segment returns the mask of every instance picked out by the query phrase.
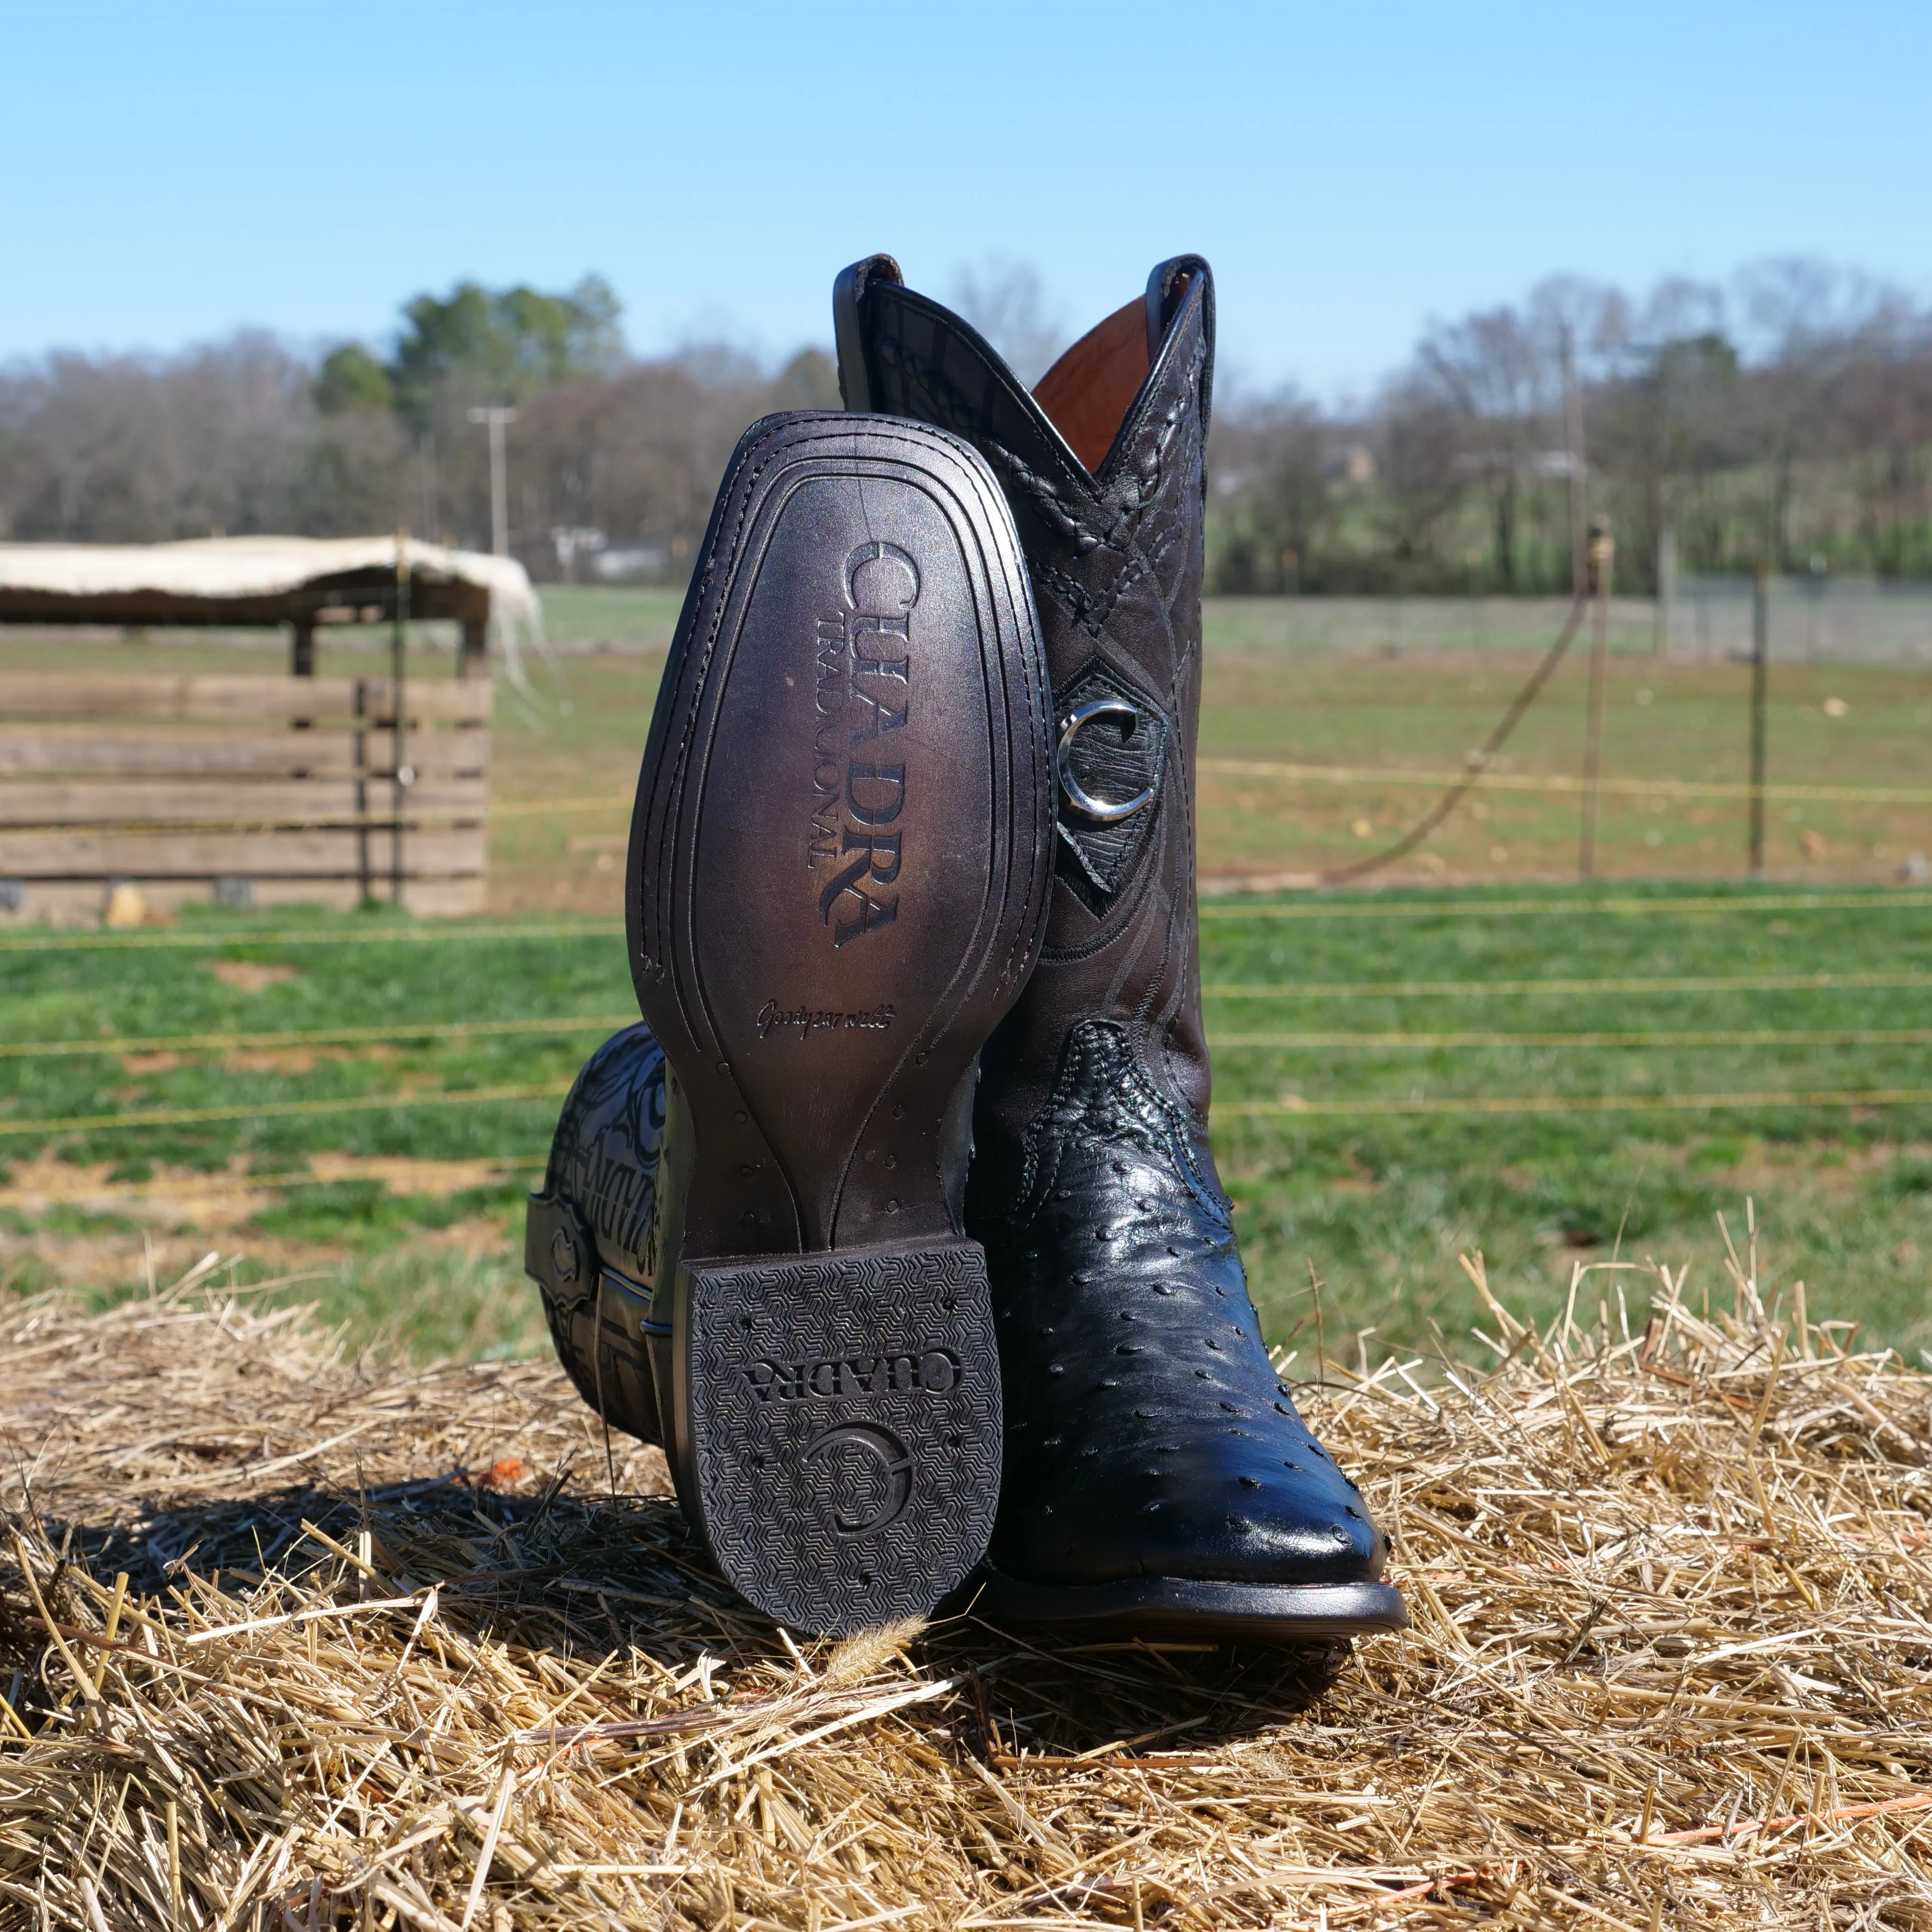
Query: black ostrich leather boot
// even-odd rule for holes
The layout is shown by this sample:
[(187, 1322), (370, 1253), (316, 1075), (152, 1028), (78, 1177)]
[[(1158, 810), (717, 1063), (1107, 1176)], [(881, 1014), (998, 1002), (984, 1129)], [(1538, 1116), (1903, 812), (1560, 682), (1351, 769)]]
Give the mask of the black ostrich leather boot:
[(1268, 1358), (1207, 1138), (1209, 1064), (1201, 1016), (1194, 868), (1194, 765), (1200, 696), (1204, 464), (1214, 349), (1213, 280), (1198, 256), (1163, 262), (1146, 290), (1070, 348), (1030, 394), (969, 325), (905, 287), (891, 258), (876, 256), (839, 277), (834, 298), (842, 382), (848, 407), (919, 419), (960, 435), (986, 456), (1012, 506), (1041, 617), (1053, 694), (1058, 804), (1054, 884), (1042, 963), (983, 1053), (966, 1217), (988, 1254), (1006, 1404), (1004, 1484), (990, 1557), (989, 1607), (1013, 1618), (1292, 1644), (1402, 1626), (1400, 1595), (1382, 1577), (1387, 1547), (1356, 1490), (1309, 1433)]
[(531, 1196), (526, 1214), (525, 1270), (538, 1282), (550, 1334), (560, 1360), (581, 1396), (612, 1425), (650, 1443), (664, 1442), (652, 1354), (666, 1353), (670, 1331), (652, 1312), (657, 1264), (657, 1185), (666, 1119), (664, 1056), (646, 1026), (638, 1023), (610, 1036), (590, 1055), (561, 1108), (541, 1192)]

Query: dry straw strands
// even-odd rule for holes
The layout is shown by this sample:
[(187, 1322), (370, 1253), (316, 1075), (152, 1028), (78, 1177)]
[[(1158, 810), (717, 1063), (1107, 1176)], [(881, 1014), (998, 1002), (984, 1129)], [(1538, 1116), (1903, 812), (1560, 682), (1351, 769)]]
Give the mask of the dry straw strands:
[(1580, 1270), (1568, 1321), (1540, 1334), (1490, 1298), (1489, 1370), (1395, 1360), (1306, 1391), (1316, 1420), (1394, 1532), (1415, 1628), (1333, 1657), (1044, 1642), (958, 1617), (836, 1645), (795, 1642), (731, 1600), (684, 1535), (654, 1452), (604, 1441), (550, 1364), (483, 1364), (403, 1373), (345, 1360), (303, 1321), (189, 1284), (94, 1316), (55, 1298), (13, 1305), (0, 1336), (0, 1424), (8, 1438), (1, 1568), (0, 1924), (51, 1928), (735, 1928), (1519, 1925), (1633, 1927), (1932, 1926), (1932, 1515), (1928, 1468), (1932, 1378), (1839, 1345), (1846, 1328), (1767, 1313), (1747, 1254), (1712, 1311), (1668, 1269)]

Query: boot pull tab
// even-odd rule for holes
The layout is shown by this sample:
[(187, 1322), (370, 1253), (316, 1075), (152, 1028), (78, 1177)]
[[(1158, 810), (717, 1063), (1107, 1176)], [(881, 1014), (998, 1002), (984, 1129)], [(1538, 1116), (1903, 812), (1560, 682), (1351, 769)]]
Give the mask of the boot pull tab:
[(1150, 368), (1156, 364), (1174, 324), (1198, 282), (1202, 307), (1202, 326), (1209, 359), (1202, 376), (1200, 406), (1202, 429), (1204, 435), (1210, 412), (1212, 355), (1215, 330), (1215, 308), (1212, 273), (1205, 260), (1196, 254), (1172, 257), (1156, 266), (1150, 276), (1146, 290), (1146, 316)]
[(880, 253), (845, 268), (836, 278), (833, 296), (835, 345), (842, 400), (847, 410), (869, 412), (874, 410), (871, 382), (865, 355), (860, 312), (860, 303), (868, 285), (874, 280), (896, 286), (904, 286), (904, 275), (895, 257)]

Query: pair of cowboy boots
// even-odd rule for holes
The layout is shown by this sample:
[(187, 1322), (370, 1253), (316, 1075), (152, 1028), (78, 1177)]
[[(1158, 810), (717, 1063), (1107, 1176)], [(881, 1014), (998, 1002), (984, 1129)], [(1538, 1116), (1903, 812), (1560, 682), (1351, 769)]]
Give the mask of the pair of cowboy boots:
[(1404, 1615), (1360, 1496), (1303, 1425), (1263, 1344), (1210, 1148), (1194, 878), (1194, 764), (1200, 693), (1204, 466), (1215, 332), (1212, 278), (1198, 256), (1163, 262), (1136, 299), (1072, 346), (1030, 394), (974, 330), (873, 256), (837, 278), (834, 310), (844, 412), (778, 415), (748, 430), (722, 483), (664, 676), (640, 777), (626, 879), (630, 961), (644, 1020), (598, 1049), (566, 1102), (526, 1249), (561, 1357), (580, 1391), (613, 1424), (664, 1446), (680, 1499), (724, 1576), (755, 1606), (795, 1628), (838, 1634), (928, 1611), (971, 1580), (993, 1616), (1042, 1624), (1292, 1644), (1401, 1627)]

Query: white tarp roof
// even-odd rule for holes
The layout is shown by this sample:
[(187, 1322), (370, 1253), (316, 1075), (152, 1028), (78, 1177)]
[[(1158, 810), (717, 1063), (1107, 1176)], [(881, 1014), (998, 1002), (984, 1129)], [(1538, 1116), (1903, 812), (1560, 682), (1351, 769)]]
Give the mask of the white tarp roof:
[[(394, 536), (322, 539), (262, 536), (202, 539), (147, 545), (0, 544), (0, 586), (74, 596), (153, 592), (202, 597), (273, 596), (334, 576), (369, 569), (394, 570), (398, 561)], [(491, 594), (491, 618), (512, 651), (520, 634), (541, 638), (541, 607), (524, 566), (512, 559), (452, 549), (410, 539), (406, 546), (411, 572), (486, 586)]]

